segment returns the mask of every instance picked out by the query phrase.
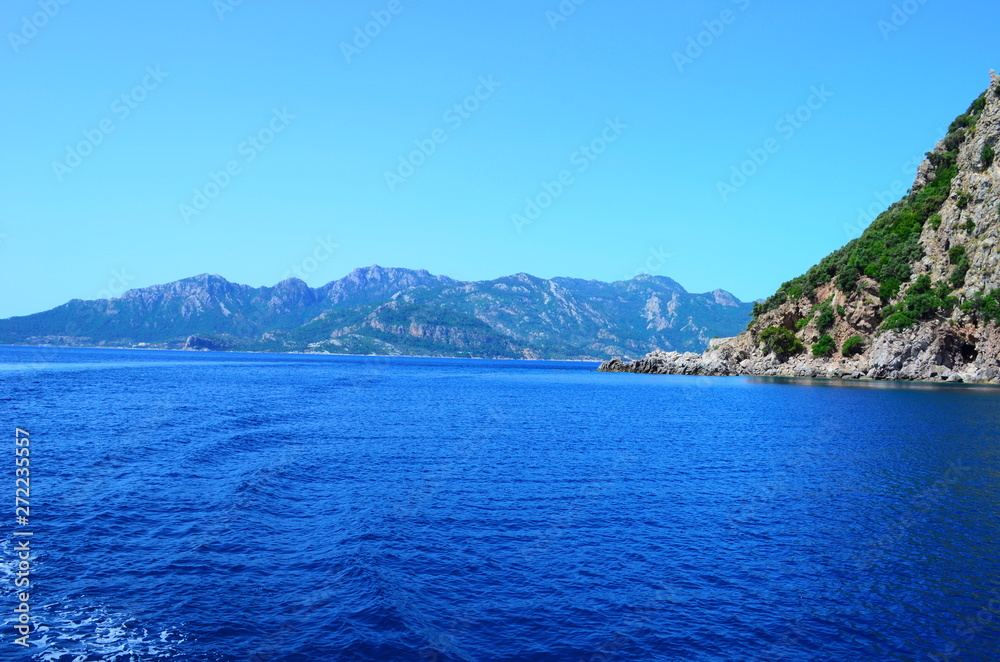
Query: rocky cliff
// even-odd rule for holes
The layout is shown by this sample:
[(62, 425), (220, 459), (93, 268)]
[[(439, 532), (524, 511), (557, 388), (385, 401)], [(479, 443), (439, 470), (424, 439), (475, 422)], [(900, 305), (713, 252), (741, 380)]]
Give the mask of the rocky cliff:
[(755, 306), (749, 329), (735, 337), (713, 342), (703, 354), (658, 351), (630, 364), (615, 358), (601, 366), (603, 371), (679, 374), (854, 378), (964, 382), (1000, 382), (1000, 164), (995, 160), (1000, 136), (1000, 78), (992, 71), (990, 86), (956, 121), (919, 167), (914, 185), (904, 198), (880, 215), (861, 236), (827, 257), (803, 275), (784, 284), (770, 299)]

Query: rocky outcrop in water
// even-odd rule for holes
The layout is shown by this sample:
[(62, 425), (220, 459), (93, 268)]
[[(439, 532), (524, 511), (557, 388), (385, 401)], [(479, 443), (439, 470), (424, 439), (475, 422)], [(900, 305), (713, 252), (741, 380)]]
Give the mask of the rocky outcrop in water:
[(979, 328), (958, 329), (949, 325), (927, 324), (911, 330), (887, 332), (878, 336), (871, 349), (858, 356), (827, 358), (811, 356), (803, 352), (794, 357), (784, 359), (773, 353), (765, 353), (752, 345), (752, 335), (740, 336), (703, 353), (654, 352), (641, 359), (631, 362), (613, 359), (602, 364), (600, 371), (611, 372), (721, 376), (731, 375), (818, 378), (995, 383), (1000, 381), (1000, 335), (994, 327), (985, 334)]

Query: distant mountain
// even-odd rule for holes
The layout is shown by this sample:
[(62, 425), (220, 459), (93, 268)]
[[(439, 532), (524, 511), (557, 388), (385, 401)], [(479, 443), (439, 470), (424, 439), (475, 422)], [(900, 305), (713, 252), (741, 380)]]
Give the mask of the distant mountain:
[(253, 288), (206, 274), (163, 285), (131, 290), (114, 300), (74, 301), (35, 315), (0, 320), (1, 344), (88, 346), (361, 354), (573, 359), (604, 359), (613, 356), (639, 356), (654, 350), (702, 351), (712, 337), (733, 335), (743, 329), (753, 307), (720, 290), (705, 294), (691, 294), (670, 278), (646, 275), (614, 283), (565, 278), (546, 280), (522, 273), (490, 281), (463, 282), (423, 271), (373, 266), (355, 270), (343, 278), (314, 289), (297, 279), (288, 279), (272, 287)]

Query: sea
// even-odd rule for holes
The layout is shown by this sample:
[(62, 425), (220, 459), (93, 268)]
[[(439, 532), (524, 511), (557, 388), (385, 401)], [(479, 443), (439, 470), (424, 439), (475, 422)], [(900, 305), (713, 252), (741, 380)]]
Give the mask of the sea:
[(0, 660), (89, 661), (407, 662), (844, 661), (1000, 661), (1000, 388), (982, 386), (605, 374), (592, 363), (3, 347), (0, 351), (0, 492), (7, 505), (0, 513)]

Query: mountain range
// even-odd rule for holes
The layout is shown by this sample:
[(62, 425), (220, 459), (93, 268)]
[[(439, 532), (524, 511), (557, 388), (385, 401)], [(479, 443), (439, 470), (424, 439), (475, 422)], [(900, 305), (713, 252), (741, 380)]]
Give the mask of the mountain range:
[(744, 328), (753, 306), (722, 290), (693, 295), (668, 277), (645, 275), (614, 283), (568, 278), (541, 279), (523, 273), (488, 281), (464, 282), (418, 270), (376, 267), (356, 269), (345, 277), (314, 289), (294, 277), (271, 287), (255, 288), (205, 274), (162, 285), (130, 290), (117, 299), (74, 300), (46, 312), (0, 321), (0, 344), (359, 354), (604, 360), (613, 356), (639, 356), (654, 350), (701, 351), (713, 336), (729, 336)]
[(753, 320), (746, 331), (733, 338), (716, 341), (702, 354), (657, 351), (632, 363), (612, 359), (600, 368), (607, 371), (720, 375), (745, 375), (1000, 383), (1000, 160), (1000, 76), (990, 71), (990, 86), (950, 125), (946, 136), (925, 156), (910, 191), (872, 222), (861, 236), (821, 260), (807, 272), (783, 284), (770, 298), (754, 305)]

